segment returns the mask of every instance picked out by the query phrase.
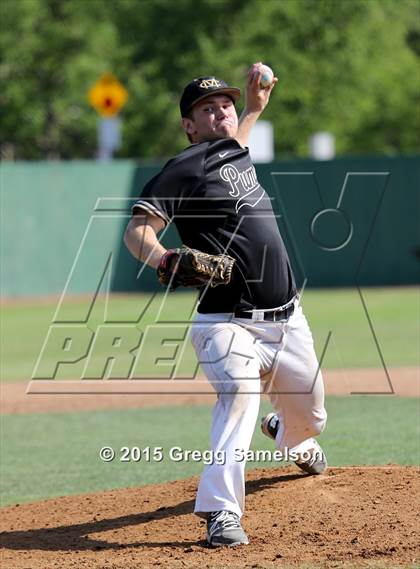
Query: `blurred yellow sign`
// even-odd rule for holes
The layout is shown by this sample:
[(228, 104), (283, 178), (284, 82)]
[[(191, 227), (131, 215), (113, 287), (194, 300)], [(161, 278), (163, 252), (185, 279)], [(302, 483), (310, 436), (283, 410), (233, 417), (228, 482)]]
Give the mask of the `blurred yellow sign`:
[(90, 103), (102, 117), (111, 117), (117, 115), (128, 99), (128, 95), (127, 91), (114, 75), (106, 73), (92, 86), (88, 92), (88, 98)]

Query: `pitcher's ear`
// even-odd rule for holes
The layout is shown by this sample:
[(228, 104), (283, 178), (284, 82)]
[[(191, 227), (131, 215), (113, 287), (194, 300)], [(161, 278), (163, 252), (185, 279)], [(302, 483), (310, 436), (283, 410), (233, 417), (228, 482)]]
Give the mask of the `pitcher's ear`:
[(193, 134), (195, 131), (194, 121), (192, 119), (185, 117), (184, 116), (181, 120), (181, 123), (183, 128), (187, 134)]

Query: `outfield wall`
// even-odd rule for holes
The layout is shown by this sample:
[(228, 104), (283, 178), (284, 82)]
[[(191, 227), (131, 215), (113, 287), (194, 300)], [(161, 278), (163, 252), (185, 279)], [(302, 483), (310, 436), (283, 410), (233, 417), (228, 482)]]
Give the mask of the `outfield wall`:
[[(140, 165), (133, 161), (117, 161), (107, 164), (74, 161), (59, 163), (5, 163), (0, 166), (1, 189), (1, 292), (3, 296), (23, 296), (61, 293), (67, 284), (69, 294), (89, 293), (108, 287), (114, 291), (150, 290), (156, 288), (154, 271), (148, 269), (139, 274), (140, 266), (128, 253), (121, 241), (133, 198), (139, 194), (146, 181), (159, 171), (161, 165)], [(420, 210), (420, 156), (387, 158), (344, 158), (326, 162), (299, 160), (257, 166), (258, 179), (269, 193), (299, 282), (315, 287), (416, 284), (419, 280), (420, 240), (419, 218)], [(178, 243), (175, 230), (171, 229), (164, 237), (164, 244)]]

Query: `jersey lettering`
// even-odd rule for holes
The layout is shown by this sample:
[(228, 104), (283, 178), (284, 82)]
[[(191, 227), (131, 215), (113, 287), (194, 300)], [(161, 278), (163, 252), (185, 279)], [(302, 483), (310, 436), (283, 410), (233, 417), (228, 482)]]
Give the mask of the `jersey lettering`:
[(236, 212), (238, 212), (240, 208), (246, 205), (253, 207), (257, 205), (264, 195), (264, 190), (259, 184), (254, 166), (252, 166), (241, 172), (232, 164), (226, 164), (220, 169), (219, 174), (223, 181), (228, 182), (231, 188), (229, 195), (235, 198), (239, 198), (236, 204)]

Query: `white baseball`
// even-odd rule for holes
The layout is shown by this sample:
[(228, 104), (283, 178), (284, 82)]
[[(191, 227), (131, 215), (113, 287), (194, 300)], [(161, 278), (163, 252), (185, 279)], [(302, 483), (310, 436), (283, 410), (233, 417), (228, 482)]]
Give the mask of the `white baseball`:
[(273, 81), (274, 77), (274, 74), (272, 70), (269, 66), (265, 65), (261, 65), (260, 67), (260, 71), (262, 75), (260, 82), (260, 86), (261, 88), (265, 88), (271, 85)]

